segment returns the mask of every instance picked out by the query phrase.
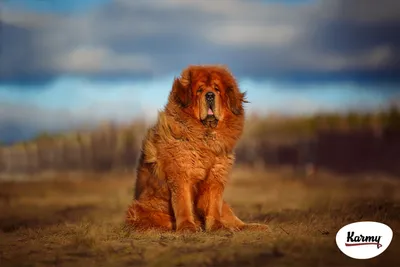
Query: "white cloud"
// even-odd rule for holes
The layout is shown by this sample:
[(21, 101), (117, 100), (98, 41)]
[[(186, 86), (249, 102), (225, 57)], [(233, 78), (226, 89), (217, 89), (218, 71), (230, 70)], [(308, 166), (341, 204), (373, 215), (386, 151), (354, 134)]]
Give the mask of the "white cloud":
[(205, 33), (210, 41), (221, 45), (228, 46), (252, 47), (256, 46), (263, 47), (267, 46), (278, 47), (283, 45), (286, 46), (295, 40), (301, 32), (291, 25), (277, 25), (273, 26), (269, 25), (236, 24), (225, 24), (227, 25), (218, 26)]
[(7, 23), (17, 26), (28, 28), (39, 28), (39, 29), (51, 27), (56, 23), (64, 21), (68, 21), (71, 19), (67, 18), (63, 19), (62, 17), (49, 13), (40, 14), (32, 12), (19, 10), (17, 11), (13, 9), (8, 8), (6, 4), (3, 4), (1, 16), (1, 21)]
[(83, 47), (78, 47), (58, 58), (58, 63), (54, 67), (62, 71), (73, 72), (93, 73), (101, 71), (117, 72), (122, 71), (151, 71), (152, 67), (151, 60), (149, 56), (137, 54), (117, 54), (104, 47), (89, 47), (81, 46)]

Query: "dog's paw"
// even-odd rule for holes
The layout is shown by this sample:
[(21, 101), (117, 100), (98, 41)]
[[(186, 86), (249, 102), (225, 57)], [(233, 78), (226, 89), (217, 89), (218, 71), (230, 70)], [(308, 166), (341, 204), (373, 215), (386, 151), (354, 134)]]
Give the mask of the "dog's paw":
[(226, 225), (222, 222), (213, 218), (207, 218), (206, 223), (206, 231), (212, 232), (215, 231), (226, 231), (233, 232), (234, 230), (230, 227)]
[(200, 230), (199, 226), (194, 223), (195, 222), (191, 222), (187, 220), (182, 222), (177, 226), (177, 232), (192, 233), (198, 232)]

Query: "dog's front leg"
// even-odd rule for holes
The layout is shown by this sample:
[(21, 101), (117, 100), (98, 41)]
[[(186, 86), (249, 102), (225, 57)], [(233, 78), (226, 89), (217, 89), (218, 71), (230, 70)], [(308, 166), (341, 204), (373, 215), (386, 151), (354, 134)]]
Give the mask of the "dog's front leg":
[(194, 222), (193, 210), (192, 189), (191, 191), (192, 186), (187, 179), (178, 179), (169, 179), (169, 184), (171, 195), (171, 202), (175, 217), (176, 223), (176, 231), (182, 231), (195, 232), (199, 230), (198, 226)]
[(224, 230), (229, 230), (229, 228), (222, 223), (221, 219), (223, 200), (223, 195), (227, 179), (232, 163), (231, 158), (223, 158), (218, 160), (214, 166), (211, 169), (207, 178), (199, 184), (198, 189), (198, 198), (196, 207), (199, 215), (204, 219), (205, 229), (207, 231)]
[(205, 226), (205, 231), (212, 231), (219, 230), (227, 228), (222, 224), (221, 219), (222, 196), (223, 192), (223, 186), (212, 180), (208, 180), (202, 182), (199, 186), (199, 197), (197, 203), (197, 208), (199, 215), (203, 218)]

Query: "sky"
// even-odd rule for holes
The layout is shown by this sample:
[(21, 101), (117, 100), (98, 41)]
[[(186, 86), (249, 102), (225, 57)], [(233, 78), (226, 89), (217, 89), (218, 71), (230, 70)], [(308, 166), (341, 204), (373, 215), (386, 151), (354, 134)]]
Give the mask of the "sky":
[(255, 113), (309, 114), (324, 111), (339, 111), (381, 108), (400, 94), (400, 1), (394, 0), (223, 0), (207, 1), (191, 0), (2, 0), (0, 7), (0, 142), (11, 142), (30, 138), (41, 132), (55, 132), (95, 125), (106, 120), (126, 123), (140, 117), (151, 122), (164, 106), (174, 78), (189, 64), (226, 64), (237, 78), (242, 91), (247, 91), (249, 102), (246, 107), (248, 114)]

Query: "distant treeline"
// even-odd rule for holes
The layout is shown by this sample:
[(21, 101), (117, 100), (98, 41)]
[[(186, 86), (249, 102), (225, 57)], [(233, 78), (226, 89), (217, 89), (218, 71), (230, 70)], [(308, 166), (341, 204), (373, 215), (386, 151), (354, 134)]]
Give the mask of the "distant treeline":
[(27, 142), (23, 142), (9, 146), (0, 147), (0, 172), (17, 173), (32, 173), (49, 170), (58, 171), (68, 170), (99, 171), (107, 171), (131, 168), (135, 166), (141, 143), (140, 139), (143, 135), (145, 129), (143, 123), (136, 123), (129, 126), (121, 127), (111, 124), (105, 124), (95, 130), (87, 132), (76, 132), (56, 135), (42, 134), (36, 138)]
[(396, 105), (380, 112), (372, 113), (360, 113), (352, 112), (345, 114), (319, 114), (311, 117), (275, 118), (263, 119), (255, 118), (251, 119), (244, 136), (237, 150), (237, 161), (246, 164), (260, 164), (270, 166), (279, 166), (286, 165), (294, 167), (299, 170), (304, 171), (311, 165), (315, 169), (320, 168), (342, 173), (364, 173), (369, 172), (384, 173), (400, 177), (400, 111)]
[[(244, 135), (237, 147), (237, 162), (244, 164), (285, 165), (302, 166), (309, 163), (339, 171), (386, 171), (400, 175), (400, 149), (400, 113), (396, 105), (380, 112), (372, 113), (320, 114), (314, 116), (294, 117), (282, 117), (278, 116), (260, 117), (252, 116), (247, 119)], [(78, 132), (55, 135), (42, 134), (32, 140), (8, 146), (0, 146), (0, 173), (34, 173), (49, 170), (60, 171), (69, 170), (96, 171), (133, 170), (136, 164), (141, 144), (141, 140), (146, 130), (144, 123), (136, 122), (128, 126), (118, 126), (111, 124), (106, 124), (91, 132)]]

